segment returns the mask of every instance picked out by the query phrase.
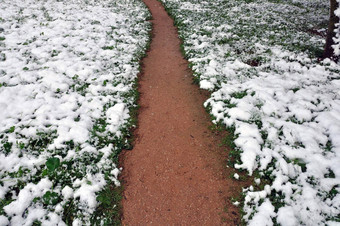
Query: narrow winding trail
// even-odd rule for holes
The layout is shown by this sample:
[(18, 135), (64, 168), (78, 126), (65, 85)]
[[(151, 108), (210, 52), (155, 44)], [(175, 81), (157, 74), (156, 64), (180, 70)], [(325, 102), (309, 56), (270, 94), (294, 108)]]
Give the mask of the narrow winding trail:
[(153, 15), (153, 37), (150, 50), (147, 57), (143, 61), (143, 73), (140, 77), (139, 88), (141, 94), (140, 103), (141, 107), (138, 118), (139, 126), (135, 133), (136, 139), (134, 149), (123, 153), (121, 160), (124, 170), (122, 178), (125, 188), (123, 202), (123, 225), (222, 225), (233, 225), (239, 222), (239, 214), (236, 208), (230, 204), (230, 196), (237, 194), (240, 185), (235, 185), (225, 164), (226, 154), (225, 148), (219, 146), (221, 136), (209, 131), (210, 120), (202, 105), (207, 96), (205, 92), (199, 90), (197, 86), (192, 84), (192, 77), (187, 61), (183, 59), (180, 50), (180, 41), (172, 20), (167, 14), (161, 4), (156, 0), (144, 0)]

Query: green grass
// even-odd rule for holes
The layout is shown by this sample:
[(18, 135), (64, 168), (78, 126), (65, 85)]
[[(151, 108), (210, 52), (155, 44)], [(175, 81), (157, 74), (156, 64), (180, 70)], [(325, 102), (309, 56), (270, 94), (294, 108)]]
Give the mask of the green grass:
[[(101, 203), (100, 204), (92, 216), (90, 221), (91, 225), (94, 225), (117, 226), (121, 225), (122, 207), (121, 201), (124, 188), (123, 186), (117, 187), (113, 184), (112, 184), (110, 185), (109, 185), (99, 193), (97, 197), (97, 201)], [(104, 215), (104, 220), (102, 221), (98, 221), (98, 219), (102, 219), (103, 217)]]

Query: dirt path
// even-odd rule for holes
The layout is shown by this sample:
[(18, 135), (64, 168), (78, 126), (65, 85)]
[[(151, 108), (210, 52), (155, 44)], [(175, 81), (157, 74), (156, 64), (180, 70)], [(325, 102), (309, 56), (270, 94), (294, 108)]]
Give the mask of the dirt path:
[(226, 167), (225, 160), (227, 154), (223, 147), (219, 147), (221, 136), (214, 134), (208, 128), (210, 120), (202, 105), (207, 96), (193, 84), (191, 72), (188, 68), (188, 63), (181, 55), (178, 35), (171, 19), (157, 0), (144, 0), (153, 15), (153, 38), (148, 56), (143, 60), (143, 73), (140, 78), (140, 97), (139, 127), (135, 133), (136, 137), (134, 149), (123, 154), (121, 160), (124, 170), (122, 178), (125, 185), (123, 204), (123, 225), (219, 225), (223, 224), (234, 225), (239, 221), (238, 211), (230, 202), (231, 195), (239, 192)]

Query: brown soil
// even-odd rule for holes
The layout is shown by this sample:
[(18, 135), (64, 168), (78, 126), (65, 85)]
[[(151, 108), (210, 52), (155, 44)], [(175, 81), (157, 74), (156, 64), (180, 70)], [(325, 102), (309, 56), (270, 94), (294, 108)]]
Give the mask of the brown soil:
[(230, 198), (240, 193), (240, 183), (230, 178), (232, 171), (226, 167), (227, 152), (225, 147), (219, 145), (223, 135), (208, 129), (211, 124), (209, 116), (203, 108), (203, 102), (208, 98), (208, 93), (201, 90), (192, 83), (192, 73), (188, 68), (188, 62), (183, 59), (180, 50), (180, 41), (172, 20), (167, 14), (161, 4), (156, 0), (144, 0), (153, 15), (153, 38), (148, 56), (143, 60), (143, 71), (139, 81), (140, 102), (139, 125), (135, 133), (135, 145), (132, 151), (125, 151), (121, 156), (121, 163), (124, 167), (122, 178), (125, 188), (123, 202), (123, 225), (234, 225), (239, 223), (239, 210), (231, 204)]

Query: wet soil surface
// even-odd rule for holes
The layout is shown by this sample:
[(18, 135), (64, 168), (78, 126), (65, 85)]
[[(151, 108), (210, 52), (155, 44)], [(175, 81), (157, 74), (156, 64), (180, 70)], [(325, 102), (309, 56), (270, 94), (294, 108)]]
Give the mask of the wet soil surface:
[(208, 97), (208, 93), (199, 89), (197, 85), (192, 84), (192, 72), (188, 68), (188, 63), (183, 57), (180, 51), (180, 42), (177, 31), (173, 25), (173, 21), (167, 14), (161, 4), (156, 0), (144, 0), (153, 15), (153, 37), (148, 55), (143, 61), (143, 72), (139, 77), (140, 107), (138, 119), (139, 123), (138, 128), (135, 132), (135, 142), (133, 150), (124, 152), (121, 156), (121, 164), (124, 168), (122, 178), (125, 188), (123, 200), (123, 225), (234, 225), (239, 223), (239, 210), (231, 204), (230, 198), (240, 193), (240, 184), (231, 178), (232, 171), (226, 167), (227, 152), (226, 147), (220, 145), (223, 135), (208, 129), (212, 125), (208, 114), (203, 107), (203, 103)]

